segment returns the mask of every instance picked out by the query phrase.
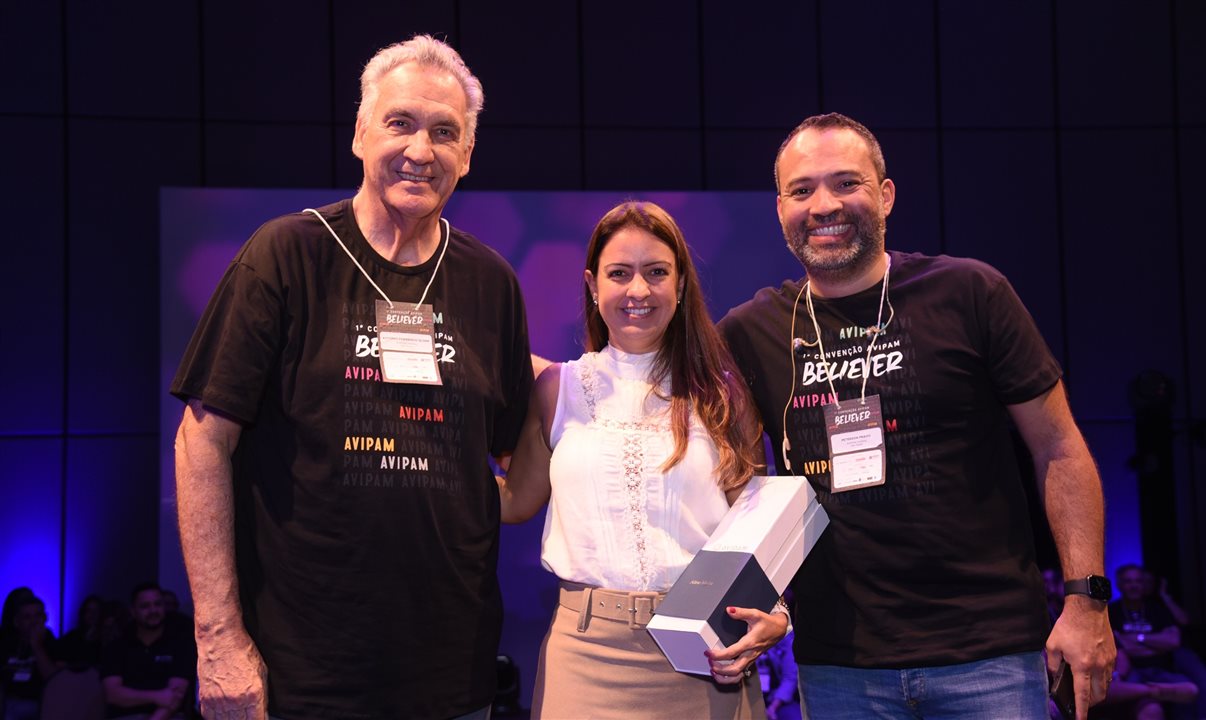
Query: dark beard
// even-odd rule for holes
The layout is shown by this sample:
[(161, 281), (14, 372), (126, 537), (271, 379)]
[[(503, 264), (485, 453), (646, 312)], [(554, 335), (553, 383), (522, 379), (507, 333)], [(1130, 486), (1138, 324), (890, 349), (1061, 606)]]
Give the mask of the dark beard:
[(858, 276), (874, 263), (884, 250), (885, 228), (885, 218), (859, 214), (838, 217), (835, 222), (851, 223), (854, 227), (854, 236), (844, 247), (821, 250), (809, 245), (807, 231), (804, 227), (783, 228), (788, 247), (802, 264), (810, 277), (832, 282), (842, 282)]

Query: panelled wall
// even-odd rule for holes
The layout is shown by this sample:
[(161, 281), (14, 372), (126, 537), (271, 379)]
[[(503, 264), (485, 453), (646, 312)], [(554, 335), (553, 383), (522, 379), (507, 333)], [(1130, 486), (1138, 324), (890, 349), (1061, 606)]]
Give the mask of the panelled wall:
[[(1183, 591), (1190, 606), (1201, 609), (1201, 538), (1194, 518), (1204, 510), (1206, 452), (1189, 431), (1206, 417), (1205, 338), (1195, 323), (1206, 303), (1204, 230), (1197, 199), (1206, 195), (1206, 6), (1194, 0), (1025, 0), (994, 3), (959, 0), (734, 2), (714, 0), (383, 3), (336, 0), (159, 2), (59, 0), (0, 4), (0, 139), (0, 187), (7, 204), (0, 314), (0, 591), (27, 583), (48, 600), (54, 618), (69, 616), (88, 591), (122, 598), (133, 583), (157, 572), (158, 445), (158, 189), (165, 186), (354, 188), (361, 176), (350, 146), (360, 67), (376, 48), (421, 31), (448, 37), (483, 80), (487, 99), (471, 173), (461, 187), (474, 189), (767, 190), (766, 213), (772, 213), (771, 159), (785, 132), (807, 114), (838, 109), (865, 122), (879, 134), (900, 193), (887, 238), (892, 247), (981, 257), (1011, 277), (1066, 369), (1073, 407), (1103, 470), (1113, 524), (1133, 527), (1139, 488), (1127, 462), (1135, 447), (1126, 385), (1141, 369), (1154, 368), (1173, 378)], [(750, 252), (779, 249), (781, 237), (752, 238)], [(792, 271), (776, 263), (766, 268), (766, 285)]]

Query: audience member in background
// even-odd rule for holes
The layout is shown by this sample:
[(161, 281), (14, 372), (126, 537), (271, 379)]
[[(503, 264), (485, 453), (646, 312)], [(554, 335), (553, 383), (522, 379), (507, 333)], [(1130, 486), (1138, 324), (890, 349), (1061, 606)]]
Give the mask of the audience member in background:
[(174, 591), (163, 589), (161, 591), (165, 616), (180, 612), (180, 605), (178, 597)]
[(98, 595), (93, 594), (86, 597), (79, 608), (77, 625), (63, 636), (60, 642), (60, 657), (73, 669), (88, 667), (99, 667), (102, 650), (106, 641), (103, 635), (102, 621), (103, 601)]
[[(1193, 717), (1192, 707), (1187, 706), (1197, 698), (1196, 688), (1186, 676), (1175, 672), (1173, 662), (1173, 651), (1182, 646), (1180, 629), (1164, 604), (1144, 596), (1145, 585), (1142, 568), (1131, 563), (1117, 568), (1116, 580), (1121, 598), (1109, 604), (1110, 621), (1118, 646), (1129, 658), (1130, 669), (1126, 672), (1117, 674), (1119, 679), (1129, 683), (1142, 683), (1152, 687), (1154, 697), (1137, 700), (1137, 711), (1143, 711), (1146, 705), (1161, 701), (1173, 704), (1174, 717)], [(1194, 687), (1194, 693), (1186, 692), (1187, 686)]]
[(790, 630), (783, 639), (757, 658), (757, 666), (766, 708), (766, 714), (769, 720), (801, 720), (801, 711), (798, 693), (798, 669), (792, 653), (793, 634)]
[(4, 604), (3, 617), (0, 621), (0, 659), (4, 663), (0, 679), (0, 697), (4, 710), (4, 720), (38, 720), (43, 688), (45, 683), (60, 667), (55, 658), (55, 638), (46, 625), (47, 618), (44, 603), (28, 588), (21, 587), (10, 592)]
[(102, 648), (125, 634), (127, 627), (131, 621), (129, 608), (127, 603), (117, 600), (105, 599), (102, 604), (101, 634), (102, 640)]
[[(1164, 720), (1165, 714), (1161, 702), (1185, 702), (1197, 695), (1197, 688), (1190, 682), (1160, 683), (1144, 683), (1123, 679), (1131, 674), (1131, 663), (1124, 650), (1119, 649), (1115, 669), (1116, 678), (1109, 686), (1106, 697), (1099, 706), (1093, 708), (1090, 715), (1091, 720)], [(1061, 716), (1053, 711), (1052, 720), (1060, 720)]]
[[(1144, 595), (1146, 601), (1163, 604), (1182, 632), (1182, 645), (1173, 651), (1173, 667), (1174, 671), (1185, 676), (1201, 690), (1206, 691), (1206, 666), (1198, 653), (1185, 642), (1184, 632), (1190, 624), (1190, 618), (1168, 591), (1168, 582), (1166, 578), (1158, 578), (1144, 567), (1143, 572)], [(1206, 719), (1206, 692), (1201, 692), (1198, 696), (1196, 706), (1197, 718)]]
[(125, 635), (105, 648), (102, 662), (101, 675), (108, 707), (107, 718), (133, 717), (160, 720), (181, 716), (181, 711), (190, 695), (188, 691), (196, 660), (196, 649), (191, 639), (179, 633), (167, 632), (161, 589), (155, 583), (144, 583), (135, 587), (131, 595), (131, 611), (133, 623)]
[(1166, 578), (1159, 578), (1152, 572), (1146, 568), (1141, 568), (1143, 589), (1143, 595), (1145, 599), (1163, 603), (1178, 626), (1183, 628), (1189, 624), (1190, 620), (1188, 615), (1168, 592), (1168, 582)]
[[(794, 634), (790, 629), (783, 639), (757, 658), (757, 666), (767, 713), (768, 720), (801, 720), (801, 712), (798, 691), (798, 668), (795, 662), (792, 648)], [(789, 607), (793, 601), (791, 589), (787, 588), (783, 595), (783, 599)]]
[(0, 617), (0, 631), (7, 631), (11, 629), (13, 625), (16, 612), (19, 606), (35, 596), (34, 592), (29, 587), (17, 587), (10, 591), (6, 597), (3, 606), (2, 617)]
[(540, 374), (507, 479), (499, 478), (503, 521), (519, 523), (548, 503), (541, 562), (560, 579), (560, 603), (542, 647), (533, 698), (533, 717), (749, 717), (763, 713), (757, 683), (749, 681), (756, 657), (784, 637), (788, 618), (751, 609), (729, 608), (730, 617), (749, 623), (749, 633), (723, 652), (711, 653), (712, 678), (676, 673), (644, 627), (662, 597), (707, 540), (762, 460), (760, 430), (747, 390), (713, 327), (683, 234), (669, 214), (653, 203), (625, 202), (606, 213), (592, 232), (583, 279), (587, 353), (575, 361), (551, 365)]
[(179, 599), (174, 591), (163, 589), (162, 592), (166, 627), (168, 632), (181, 632), (191, 639), (194, 635), (195, 630), (193, 619), (190, 615), (181, 612)]

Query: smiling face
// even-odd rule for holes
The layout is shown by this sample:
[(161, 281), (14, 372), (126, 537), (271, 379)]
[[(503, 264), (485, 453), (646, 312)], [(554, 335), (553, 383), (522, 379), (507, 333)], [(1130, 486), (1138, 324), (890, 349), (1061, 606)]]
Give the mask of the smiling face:
[(133, 619), (136, 625), (144, 629), (152, 630), (162, 625), (164, 620), (164, 609), (161, 591), (157, 589), (148, 589), (140, 592), (134, 597), (131, 610)]
[(650, 232), (633, 226), (625, 226), (613, 233), (600, 252), (596, 270), (585, 270), (585, 280), (597, 302), (598, 311), (607, 327), (610, 343), (623, 352), (639, 354), (658, 350), (665, 332), (676, 310), (682, 282), (671, 247)]
[(460, 180), (469, 170), (472, 142), (466, 133), (466, 98), (462, 87), (451, 73), (407, 61), (381, 78), (373, 108), (358, 122), (352, 150), (363, 162), (365, 182), (360, 192), (377, 200), (392, 214), (412, 221), (438, 215)]
[(846, 128), (810, 129), (798, 133), (784, 149), (778, 161), (779, 193), (777, 201), (778, 215), (789, 247), (805, 267), (810, 277), (819, 281), (847, 282), (868, 271), (883, 253), (886, 217), (894, 204), (894, 184), (888, 179), (879, 180), (867, 142), (854, 131)]

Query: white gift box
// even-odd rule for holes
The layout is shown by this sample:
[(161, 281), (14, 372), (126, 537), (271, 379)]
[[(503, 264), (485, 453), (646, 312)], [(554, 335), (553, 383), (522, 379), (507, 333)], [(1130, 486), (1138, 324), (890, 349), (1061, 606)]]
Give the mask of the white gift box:
[(725, 608), (732, 606), (770, 611), (828, 524), (828, 516), (818, 502), (814, 491), (804, 477), (754, 476), (709, 539), (664, 598), (647, 628), (676, 671), (710, 676), (710, 665), (703, 652), (729, 646), (747, 632), (746, 622), (729, 617)]

